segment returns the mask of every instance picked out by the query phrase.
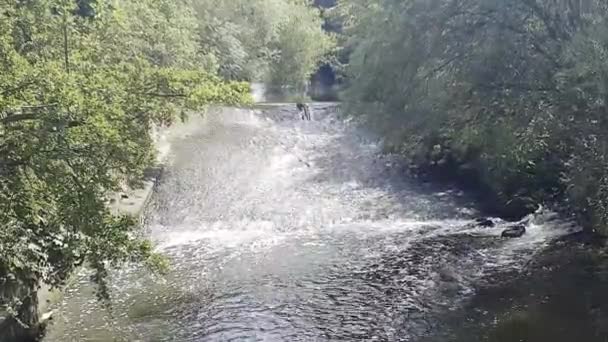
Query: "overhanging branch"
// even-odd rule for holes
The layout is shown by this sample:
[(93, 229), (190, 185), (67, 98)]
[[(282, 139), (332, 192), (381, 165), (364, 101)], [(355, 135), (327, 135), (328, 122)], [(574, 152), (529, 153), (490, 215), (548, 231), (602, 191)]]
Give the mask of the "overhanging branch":
[(173, 97), (180, 98), (188, 97), (188, 95), (187, 94), (179, 93), (174, 94), (158, 93), (143, 93), (142, 95), (154, 97), (165, 97), (169, 98)]
[(38, 115), (34, 114), (16, 114), (18, 115), (13, 115), (7, 116), (1, 119), (0, 118), (0, 123), (4, 124), (4, 125), (21, 121), (34, 120), (38, 119)]

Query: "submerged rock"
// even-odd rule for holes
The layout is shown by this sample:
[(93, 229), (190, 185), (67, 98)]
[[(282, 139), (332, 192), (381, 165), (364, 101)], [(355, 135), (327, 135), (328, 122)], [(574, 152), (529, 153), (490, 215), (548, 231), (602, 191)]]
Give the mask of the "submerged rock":
[(525, 234), (526, 230), (525, 226), (521, 224), (519, 224), (512, 227), (508, 228), (503, 231), (501, 235), (502, 237), (511, 238), (516, 238), (520, 237)]
[(438, 270), (437, 273), (439, 277), (440, 280), (444, 282), (453, 282), (458, 283), (461, 279), (461, 277), (453, 268), (445, 266), (441, 266)]

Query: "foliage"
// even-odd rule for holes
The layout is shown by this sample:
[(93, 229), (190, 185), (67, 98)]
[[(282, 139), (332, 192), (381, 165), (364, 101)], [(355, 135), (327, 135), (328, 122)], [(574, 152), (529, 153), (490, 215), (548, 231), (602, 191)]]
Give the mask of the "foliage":
[(130, 35), (131, 49), (147, 58), (152, 64), (160, 66), (176, 66), (189, 68), (202, 66), (211, 69), (211, 67), (199, 53), (198, 30), (198, 21), (193, 8), (184, 0), (160, 0), (156, 1), (128, 0), (120, 0), (119, 15), (124, 16), (125, 33)]
[(315, 71), (321, 61), (333, 46), (333, 39), (322, 30), (323, 23), (319, 11), (303, 0), (236, 0), (232, 1), (214, 0), (198, 0), (196, 6), (199, 20), (201, 24), (201, 43), (205, 55), (217, 62), (220, 74), (230, 79), (268, 82), (271, 87), (301, 87)]
[[(149, 243), (136, 237), (134, 217), (112, 215), (104, 198), (125, 182), (138, 180), (154, 160), (155, 150), (149, 133), (154, 124), (170, 124), (181, 111), (196, 110), (210, 103), (238, 104), (249, 101), (248, 85), (244, 83), (226, 83), (204, 67), (204, 57), (197, 53), (198, 26), (194, 22), (193, 12), (179, 1), (145, 0), (106, 1), (34, 0), (0, 2), (0, 164), (0, 287), (15, 286), (31, 290), (28, 296), (34, 296), (40, 282), (60, 287), (74, 268), (87, 262), (97, 270), (95, 281), (104, 286), (107, 266), (126, 261), (142, 261), (160, 265)], [(23, 299), (4, 291), (0, 297), (0, 309), (18, 308)], [(31, 317), (17, 317), (27, 324), (36, 320)], [(108, 296), (101, 285), (101, 297)]]
[(298, 90), (303, 91), (306, 84), (311, 75), (318, 67), (319, 63), (330, 50), (332, 46), (332, 42), (321, 29), (322, 23), (320, 15), (316, 10), (300, 11), (295, 8), (291, 10), (295, 12), (278, 26), (278, 39), (274, 46), (279, 52), (271, 65), (270, 84), (275, 85), (289, 85), (294, 87)]
[(608, 223), (606, 204), (608, 198), (606, 118), (608, 47), (608, 9), (604, 1), (482, 0), (354, 0), (340, 2), (339, 9), (348, 39), (345, 45), (350, 49), (349, 86), (344, 96), (352, 112), (360, 114), (368, 124), (386, 136), (387, 148), (403, 153), (419, 168), (463, 177), (495, 194), (500, 206), (513, 208), (509, 215), (535, 203), (556, 201), (568, 204), (588, 227), (604, 229)]

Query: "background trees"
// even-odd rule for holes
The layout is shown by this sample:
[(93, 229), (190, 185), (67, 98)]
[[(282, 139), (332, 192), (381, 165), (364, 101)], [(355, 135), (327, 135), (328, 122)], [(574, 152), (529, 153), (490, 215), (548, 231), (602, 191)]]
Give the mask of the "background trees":
[(605, 227), (608, 219), (605, 208), (606, 150), (606, 51), (608, 40), (607, 6), (602, 1), (486, 0), (454, 0), (363, 1), (354, 0), (340, 2), (341, 19), (346, 26), (348, 48), (352, 49), (349, 68), (349, 87), (344, 96), (352, 110), (387, 137), (387, 148), (407, 155), (416, 167), (430, 171), (459, 176), (469, 182), (474, 181), (496, 196), (496, 202), (506, 216), (519, 216), (530, 204), (557, 199), (572, 206), (588, 227)]
[(271, 87), (279, 88), (283, 87), (302, 88), (317, 69), (324, 56), (330, 51), (333, 45), (333, 39), (322, 29), (323, 23), (319, 10), (311, 6), (308, 1), (300, 0), (238, 0), (232, 1), (210, 0), (198, 0), (195, 4), (201, 26), (200, 37), (203, 53), (215, 61), (220, 74), (229, 79), (265, 82)]

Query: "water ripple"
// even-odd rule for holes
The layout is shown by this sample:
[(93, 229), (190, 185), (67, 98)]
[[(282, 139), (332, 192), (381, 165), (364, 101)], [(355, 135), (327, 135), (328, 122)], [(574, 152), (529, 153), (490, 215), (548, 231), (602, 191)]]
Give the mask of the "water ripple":
[(69, 289), (47, 341), (278, 341), (414, 341), (432, 330), (437, 316), (454, 309), (473, 294), (476, 284), (489, 274), (521, 268), (547, 241), (573, 228), (562, 222), (539, 219), (528, 224), (528, 234), (519, 240), (502, 240), (499, 235), (505, 224), (498, 220), (496, 228), (478, 228), (471, 224), (474, 212), (463, 194), (455, 190), (426, 188), (405, 179), (398, 158), (380, 156), (380, 147), (376, 140), (335, 117), (331, 107), (316, 105), (314, 122), (299, 122), (293, 108), (287, 107), (261, 112), (230, 110), (209, 114), (203, 126), (189, 128), (187, 134), (173, 138), (168, 166), (146, 215), (146, 231), (173, 264), (168, 277), (154, 276), (134, 265), (112, 272), (113, 315), (109, 315), (94, 299), (84, 273), (79, 284)]

